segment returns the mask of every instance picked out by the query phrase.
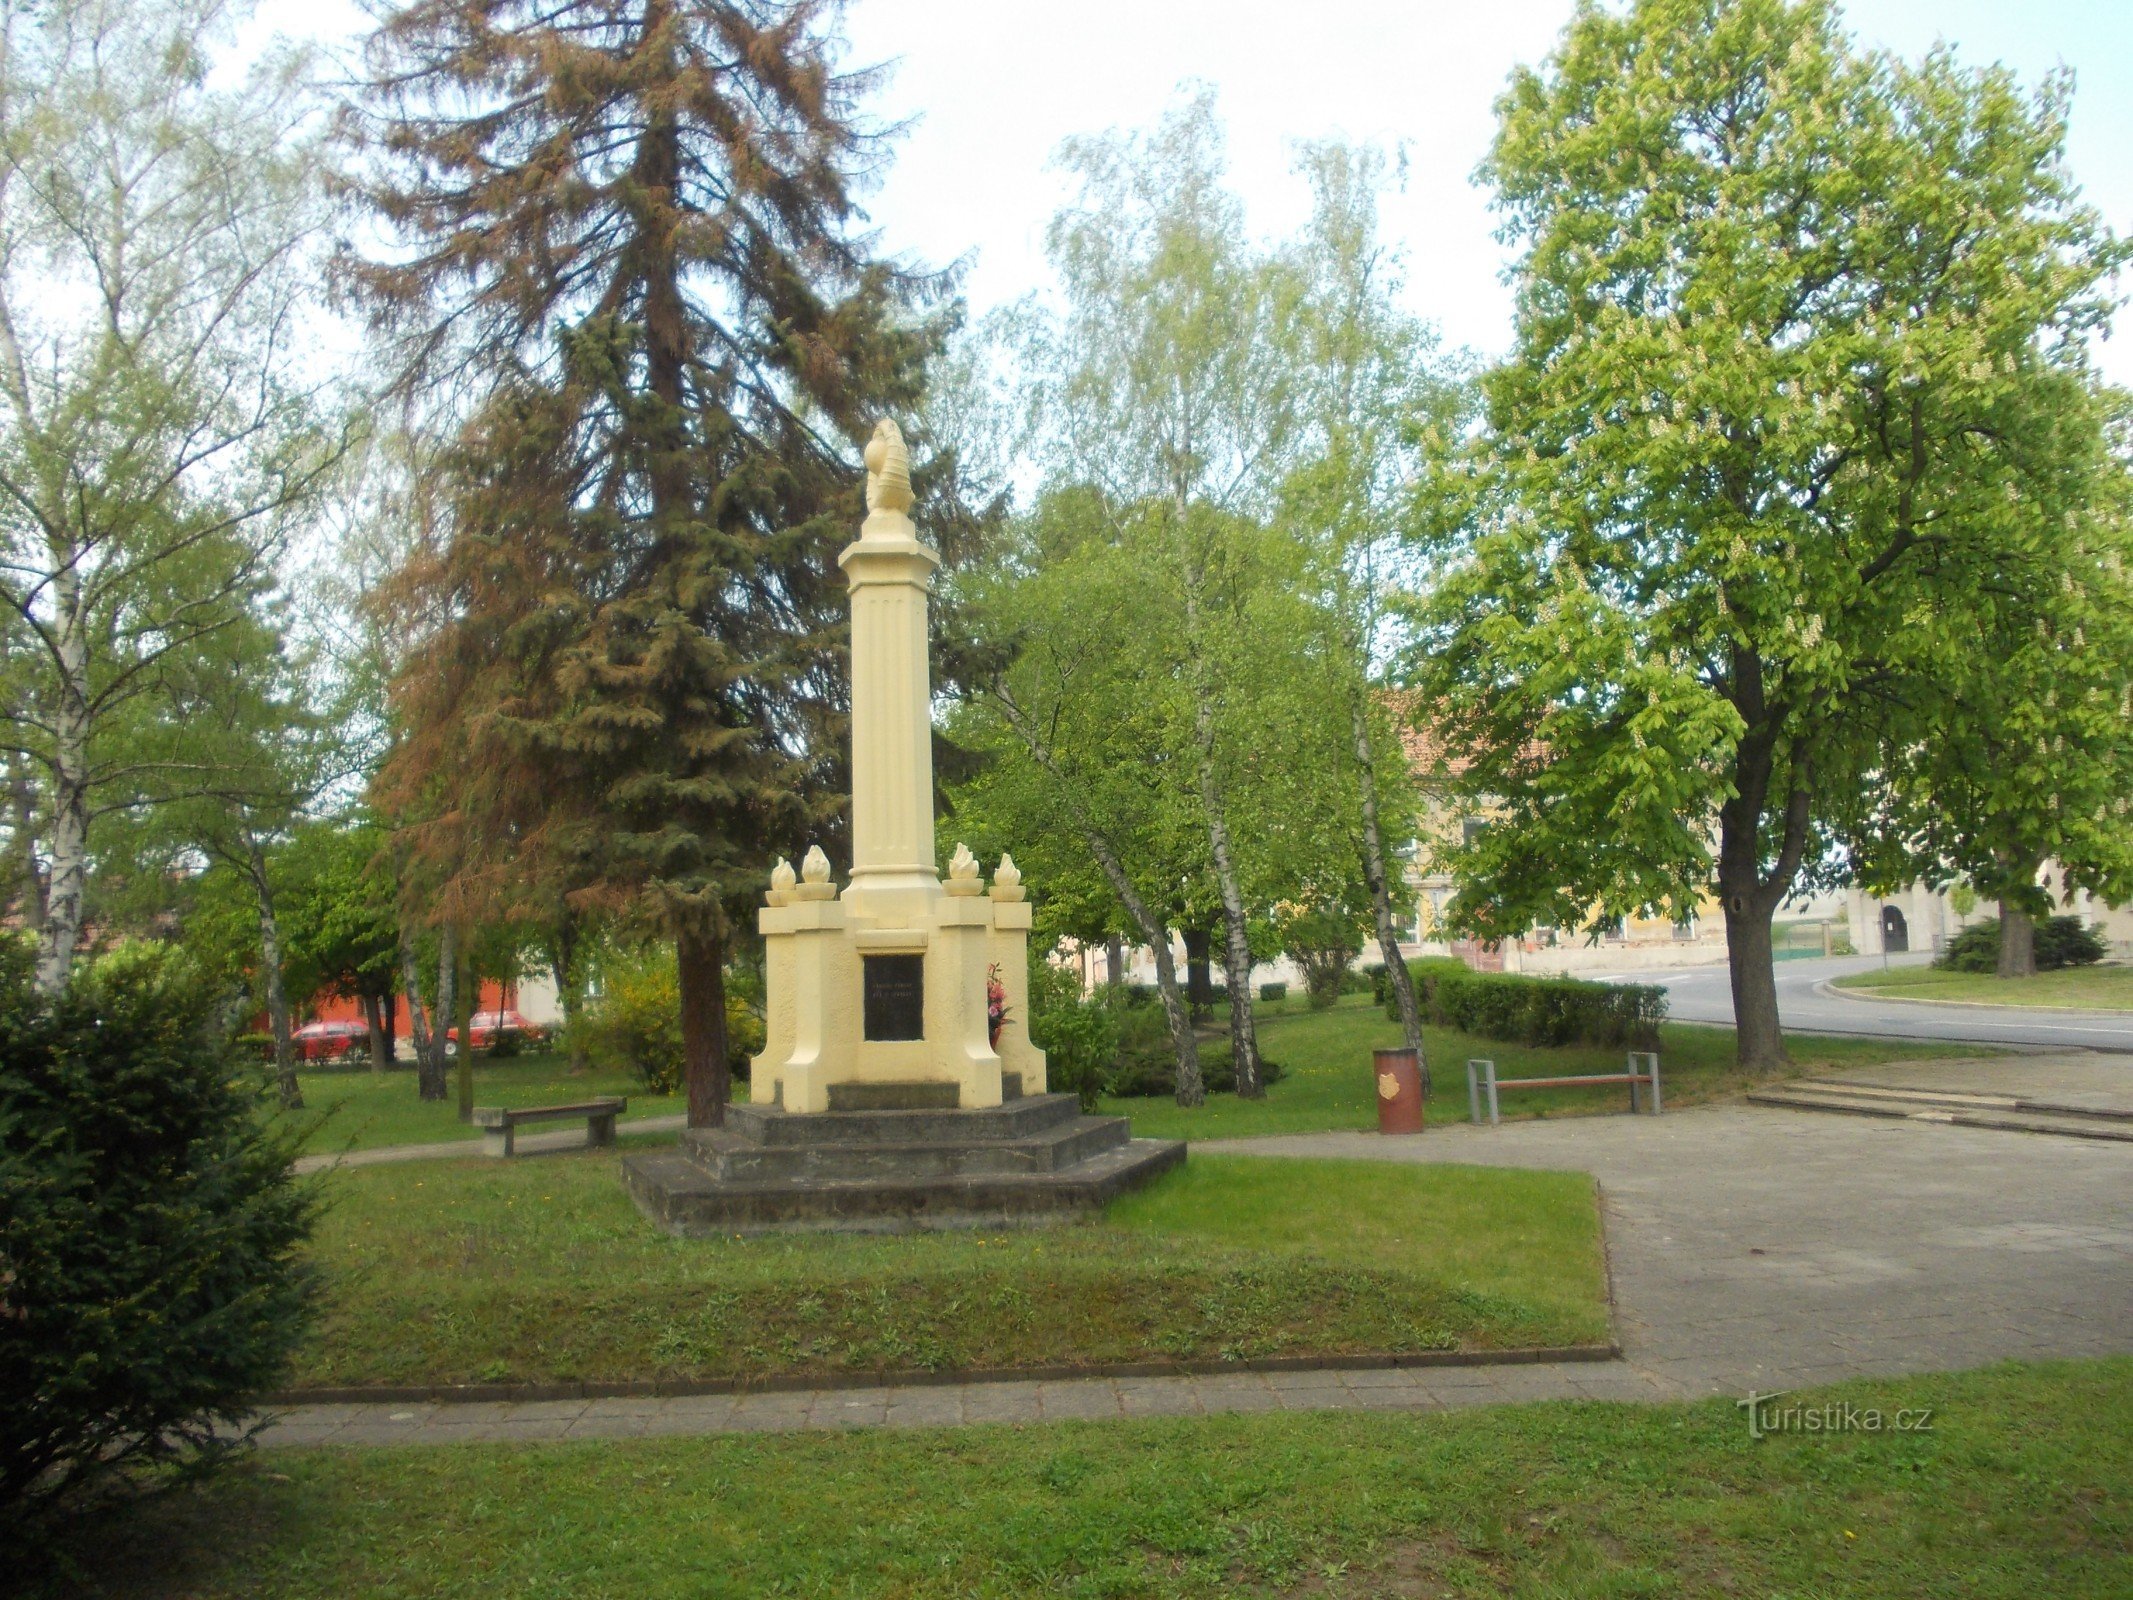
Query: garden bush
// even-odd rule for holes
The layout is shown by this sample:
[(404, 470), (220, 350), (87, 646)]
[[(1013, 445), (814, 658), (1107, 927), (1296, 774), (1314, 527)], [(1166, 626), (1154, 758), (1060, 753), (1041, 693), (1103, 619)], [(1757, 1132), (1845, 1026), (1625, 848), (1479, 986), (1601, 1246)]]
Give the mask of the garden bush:
[[(2099, 929), (2086, 926), (2077, 916), (2065, 915), (2038, 920), (2035, 927), (2034, 948), (2038, 971), (2057, 970), (2100, 962), (2110, 951)], [(1961, 972), (1990, 974), (1997, 971), (2000, 938), (2000, 921), (1994, 918), (1965, 927), (1932, 963), (1937, 968)]]
[[(1476, 972), (1453, 958), (1429, 958), (1408, 964), (1420, 1010), (1428, 1023), (1499, 1041), (1548, 1046), (1578, 1043), (1646, 1049), (1657, 1048), (1658, 1028), (1666, 1013), (1665, 991), (1658, 986), (1595, 983), (1571, 978)], [(1397, 1015), (1389, 983), (1383, 983), (1387, 1016)]]
[(1118, 1054), (1122, 1015), (1131, 1004), (1112, 1000), (1103, 990), (1085, 997), (1077, 974), (1040, 959), (1030, 962), (1028, 1030), (1032, 1043), (1045, 1052), (1049, 1090), (1077, 1094), (1085, 1111), (1093, 1111)]
[(299, 1255), (314, 1213), (314, 1192), (294, 1179), (289, 1165), (303, 1130), (258, 1114), (267, 1081), (254, 1066), (231, 1072), (228, 1035), (212, 1024), (218, 998), (189, 956), (160, 945), (123, 945), (84, 968), (56, 1001), (37, 994), (21, 941), (0, 941), (0, 1524), (33, 1522), (100, 1487), (140, 1481), (137, 1469), (202, 1470), (236, 1448), (253, 1393), (278, 1381), (311, 1319), (315, 1282)]
[(1258, 997), (1264, 1002), (1277, 1003), (1285, 1000), (1288, 990), (1287, 982), (1274, 981), (1260, 984)]
[[(632, 1072), (649, 1094), (673, 1094), (680, 1088), (683, 1069), (678, 973), (671, 945), (658, 944), (610, 956), (602, 965), (600, 993), (588, 999), (578, 1024), (587, 1058), (602, 1069)], [(747, 998), (748, 986), (744, 980), (729, 984), (726, 1000), (728, 1055), (734, 1082), (746, 1081), (751, 1057), (765, 1046), (764, 1022)]]

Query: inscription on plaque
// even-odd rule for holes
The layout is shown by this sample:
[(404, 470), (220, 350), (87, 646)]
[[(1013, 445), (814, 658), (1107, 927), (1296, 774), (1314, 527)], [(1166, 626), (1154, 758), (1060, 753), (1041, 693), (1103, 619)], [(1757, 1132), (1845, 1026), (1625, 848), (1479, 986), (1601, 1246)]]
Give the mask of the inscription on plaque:
[(864, 959), (863, 1000), (864, 1037), (870, 1041), (910, 1041), (923, 1039), (924, 981), (924, 956), (919, 954), (865, 955)]

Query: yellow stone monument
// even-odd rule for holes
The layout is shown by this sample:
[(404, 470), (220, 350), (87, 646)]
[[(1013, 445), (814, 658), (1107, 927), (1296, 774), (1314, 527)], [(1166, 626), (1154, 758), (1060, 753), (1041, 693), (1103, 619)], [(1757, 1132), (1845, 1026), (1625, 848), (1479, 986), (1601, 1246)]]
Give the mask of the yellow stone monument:
[(851, 588), (853, 870), (841, 893), (819, 846), (809, 848), (798, 871), (780, 859), (758, 918), (766, 949), (767, 1043), (752, 1063), (748, 1101), (728, 1106), (724, 1126), (686, 1129), (673, 1149), (633, 1152), (622, 1159), (624, 1181), (638, 1207), (662, 1228), (684, 1237), (817, 1229), (884, 1231), (1046, 1225), (1085, 1215), (1185, 1159), (1182, 1142), (1133, 1138), (1125, 1118), (1084, 1115), (1076, 1095), (1048, 1093), (1045, 1056), (1027, 1038), (1026, 950), (1032, 912), (1013, 860), (1003, 855), (988, 890), (972, 852), (959, 844), (943, 881), (935, 862), (927, 605), (938, 556), (912, 524), (908, 455), (896, 425), (882, 421), (866, 449), (868, 518), (840, 559)]
[[(871, 1086), (839, 1100), (892, 1103), (894, 1086), (938, 1086), (904, 1098), (963, 1108), (996, 1107), (1009, 1097), (1045, 1093), (1045, 1060), (1026, 1035), (1026, 946), (1032, 912), (1011, 857), (1003, 856), (988, 890), (968, 849), (958, 845), (945, 883), (936, 871), (927, 600), (939, 558), (913, 525), (908, 453), (896, 423), (883, 419), (866, 448), (868, 517), (839, 560), (851, 590), (852, 870), (841, 894), (819, 847), (809, 848), (798, 874), (781, 858), (758, 918), (765, 949), (767, 1046), (752, 1060), (750, 1099), (792, 1112), (826, 1112), (834, 1086)], [(992, 993), (1004, 1001), (1004, 1018), (992, 1026)]]

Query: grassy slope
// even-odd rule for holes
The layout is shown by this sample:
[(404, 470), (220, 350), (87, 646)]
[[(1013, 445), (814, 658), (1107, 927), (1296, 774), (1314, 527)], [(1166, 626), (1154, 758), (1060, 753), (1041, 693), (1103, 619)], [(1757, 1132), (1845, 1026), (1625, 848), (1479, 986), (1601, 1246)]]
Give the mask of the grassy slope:
[[(419, 1101), (414, 1071), (405, 1069), (388, 1072), (312, 1072), (298, 1075), (306, 1103), (304, 1112), (292, 1114), (312, 1124), (304, 1148), (315, 1153), (478, 1138), (480, 1130), (457, 1120), (456, 1077), (452, 1097), (442, 1102)], [(546, 1053), (495, 1061), (476, 1055), (475, 1104), (517, 1106), (568, 1103), (605, 1095), (625, 1095), (629, 1101), (628, 1117), (651, 1116), (686, 1109), (682, 1097), (647, 1095), (632, 1074), (594, 1071), (572, 1076), (562, 1055)]]
[(1688, 1595), (2097, 1600), (2133, 1589), (2133, 1361), (2122, 1359), (1850, 1385), (1820, 1395), (1878, 1408), (1934, 1407), (1932, 1432), (1748, 1437), (1737, 1408), (1723, 1399), (1684, 1408), (1554, 1404), (1432, 1416), (1317, 1413), (926, 1431), (274, 1454), (205, 1493), (170, 1497), (82, 1536), (96, 1563), (67, 1593), (93, 1597), (552, 1597), (959, 1596), (1205, 1596), (1270, 1594), (1626, 1597)]
[(1837, 978), (1837, 986), (1896, 997), (1983, 1002), (2004, 1005), (2133, 1010), (2133, 966), (2094, 966), (2039, 973), (2029, 978), (2011, 979), (1913, 966), (1871, 970)]
[[(1270, 1088), (1264, 1102), (1251, 1103), (1220, 1095), (1198, 1110), (1186, 1111), (1164, 1099), (1106, 1100), (1103, 1110), (1131, 1117), (1136, 1135), (1200, 1139), (1377, 1126), (1370, 1050), (1400, 1044), (1400, 1029), (1364, 997), (1350, 997), (1328, 1012), (1286, 1011), (1262, 1021), (1262, 1050), (1292, 1074)], [(1433, 1121), (1464, 1120), (1468, 1115), (1465, 1062), (1472, 1055), (1492, 1058), (1500, 1078), (1622, 1071), (1625, 1051), (1590, 1047), (1533, 1048), (1478, 1039), (1448, 1030), (1425, 1029), (1425, 1052), (1435, 1084), (1428, 1112)], [(1685, 1105), (1741, 1091), (1751, 1082), (1734, 1068), (1734, 1036), (1730, 1030), (1671, 1023), (1662, 1030), (1662, 1091), (1668, 1105)], [(1951, 1046), (1793, 1035), (1786, 1043), (1801, 1071), (1948, 1055)], [(1627, 1089), (1593, 1088), (1502, 1093), (1504, 1117), (1626, 1111)]]
[(1593, 1187), (1582, 1174), (1199, 1158), (1094, 1224), (1012, 1235), (814, 1236), (679, 1242), (659, 1233), (630, 1206), (609, 1153), (513, 1161), (423, 1162), (344, 1170), (326, 1180), (332, 1202), (315, 1247), (329, 1284), (329, 1313), (295, 1374), (301, 1384), (760, 1376), (785, 1373), (1255, 1356), (1310, 1351), (1532, 1346), (1603, 1340), (1608, 1333)]

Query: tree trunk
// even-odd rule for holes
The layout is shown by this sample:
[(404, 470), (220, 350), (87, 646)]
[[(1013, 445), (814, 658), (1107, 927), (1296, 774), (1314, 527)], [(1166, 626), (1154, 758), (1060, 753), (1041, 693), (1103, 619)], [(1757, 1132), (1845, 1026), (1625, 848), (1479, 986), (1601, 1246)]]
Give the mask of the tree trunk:
[(449, 1093), (448, 1077), (451, 1059), (451, 1044), (449, 1031), (456, 1023), (457, 974), (458, 970), (456, 929), (448, 922), (440, 931), (436, 998), (431, 1010), (431, 1039), (434, 1058), (433, 1074), (435, 1086), (434, 1099), (443, 1100)]
[(1225, 931), (1224, 963), (1229, 985), (1230, 1041), (1236, 1093), (1242, 1099), (1263, 1098), (1250, 986), (1251, 961), (1246, 913), (1228, 831), (1224, 793), (1216, 765), (1215, 688), (1201, 644), (1200, 591), (1206, 574), (1192, 550), (1188, 526), (1190, 505), (1182, 486), (1173, 489), (1173, 510), (1180, 561), (1189, 687), (1193, 696), (1197, 787), (1205, 818)]
[(1720, 809), (1718, 884), (1727, 926), (1729, 971), (1736, 1025), (1736, 1062), (1743, 1070), (1762, 1075), (1788, 1065), (1775, 992), (1772, 918), (1797, 875), (1807, 842), (1812, 798), (1810, 756), (1801, 748), (1790, 751), (1780, 836), (1773, 865), (1764, 873), (1766, 809), (1780, 778), (1777, 755), (1785, 715), (1766, 698), (1761, 657), (1746, 646), (1734, 646), (1731, 697), (1748, 730), (1734, 748), (1734, 794)]
[(1768, 1073), (1787, 1065), (1775, 989), (1772, 927), (1773, 905), (1755, 894), (1723, 894), (1728, 943), (1728, 961), (1736, 1028), (1737, 1065), (1752, 1073)]
[(264, 851), (248, 828), (244, 835), (249, 870), (257, 901), (263, 975), (270, 1033), (272, 1037), (280, 1103), (285, 1110), (303, 1109), (303, 1100), (296, 1072), (289, 1007), (283, 978), (281, 941)]
[(1432, 1085), (1425, 1055), (1418, 1004), (1411, 975), (1400, 949), (1392, 912), (1388, 864), (1380, 824), (1373, 749), (1364, 699), (1360, 692), (1351, 699), (1351, 731), (1357, 765), (1362, 827), (1362, 864), (1373, 908), (1378, 943), (1401, 1023), (1405, 1047), (1414, 1052), (1419, 1071), (1422, 1095), (1427, 1099)]
[(723, 1127), (731, 1085), (723, 970), (725, 952), (722, 940), (686, 926), (677, 935), (676, 944), (688, 1127)]
[(2000, 901), (2000, 936), (1996, 972), (2000, 978), (2020, 978), (2034, 976), (2037, 971), (2035, 953), (2035, 921), (2029, 913), (2003, 897)]
[(403, 924), (400, 930), (400, 945), (403, 992), (406, 996), (410, 1036), (417, 1073), (418, 1098), (424, 1101), (443, 1100), (445, 1093), (441, 1061), (442, 1044), (430, 1022), (435, 1013), (426, 1014), (421, 999), (416, 950), (410, 930)]
[(456, 1063), (457, 1117), (463, 1123), (472, 1124), (474, 1105), (473, 1068), (474, 1049), (472, 1021), (478, 1007), (479, 981), (470, 957), (462, 957), (457, 964), (456, 981), (456, 1024), (458, 1036)]
[(379, 995), (367, 992), (359, 996), (366, 1024), (373, 1073), (388, 1070), (391, 1063), (391, 1045), (382, 1017), (382, 1008)]
[(33, 935), (41, 935), (46, 919), (47, 888), (37, 849), (33, 787), (28, 777), (17, 771), (11, 773), (9, 783), (15, 847), (19, 854), (24, 883), (21, 912), (23, 927)]
[(580, 1021), (583, 1003), (582, 963), (579, 958), (581, 941), (577, 914), (565, 907), (553, 928), (549, 950), (550, 963), (562, 1015), (568, 1074), (581, 1075), (589, 1071), (590, 1065)]
[(397, 1059), (396, 997), (389, 988), (380, 998), (381, 1007), (384, 1067), (390, 1069)]
[(81, 613), (81, 577), (77, 562), (66, 561), (54, 586), (59, 687), (53, 725), (54, 785), (50, 848), (50, 879), (35, 975), (36, 986), (47, 995), (55, 995), (66, 985), (80, 935), (85, 903), (90, 805), (87, 748), (90, 730), (86, 628)]
[(1191, 1016), (1196, 1023), (1206, 1020), (1212, 1012), (1213, 998), (1211, 968), (1212, 933), (1208, 929), (1188, 927), (1181, 934), (1186, 956), (1186, 996)]
[(1125, 949), (1123, 937), (1113, 934), (1106, 939), (1106, 984), (1113, 989), (1121, 988), (1125, 980), (1124, 971)]

